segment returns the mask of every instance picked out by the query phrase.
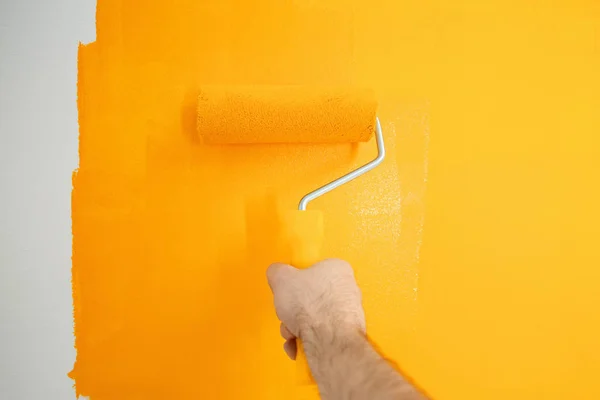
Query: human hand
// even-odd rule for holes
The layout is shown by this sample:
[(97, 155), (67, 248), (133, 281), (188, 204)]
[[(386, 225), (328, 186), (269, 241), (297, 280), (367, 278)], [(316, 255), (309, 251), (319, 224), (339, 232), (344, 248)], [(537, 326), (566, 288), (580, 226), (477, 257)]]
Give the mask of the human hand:
[(349, 263), (338, 259), (326, 259), (315, 264), (308, 269), (300, 270), (286, 264), (278, 263), (272, 264), (267, 271), (267, 278), (274, 295), (275, 308), (277, 315), (281, 322), (280, 331), (285, 340), (284, 349), (291, 359), (295, 359), (297, 351), (296, 338), (303, 339), (318, 329), (342, 334), (348, 330), (365, 332), (366, 328), (361, 292), (356, 283), (353, 271)]

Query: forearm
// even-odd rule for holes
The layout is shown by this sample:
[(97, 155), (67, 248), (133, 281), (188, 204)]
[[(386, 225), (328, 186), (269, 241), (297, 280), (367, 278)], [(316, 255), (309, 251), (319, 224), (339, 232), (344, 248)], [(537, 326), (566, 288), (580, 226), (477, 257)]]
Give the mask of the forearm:
[(317, 327), (303, 332), (303, 344), (311, 371), (318, 385), (323, 400), (389, 400), (420, 400), (425, 398), (392, 367), (369, 343), (365, 336), (356, 329), (336, 329)]

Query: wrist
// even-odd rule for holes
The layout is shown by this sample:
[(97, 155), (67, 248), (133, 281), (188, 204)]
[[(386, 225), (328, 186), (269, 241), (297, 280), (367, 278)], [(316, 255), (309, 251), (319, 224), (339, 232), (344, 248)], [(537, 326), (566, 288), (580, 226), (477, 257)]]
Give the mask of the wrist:
[(299, 338), (304, 342), (311, 344), (315, 344), (329, 343), (330, 345), (340, 343), (347, 343), (365, 337), (363, 330), (358, 324), (343, 322), (333, 322), (329, 323), (316, 323), (312, 324), (308, 323), (301, 326), (299, 332)]
[(320, 311), (311, 313), (305, 310), (297, 316), (298, 337), (303, 341), (320, 340), (319, 337), (326, 338), (335, 336), (340, 339), (347, 338), (353, 338), (357, 336), (365, 337), (366, 329), (364, 319), (364, 313), (360, 312), (346, 310), (342, 311), (338, 308), (336, 313), (333, 307), (316, 307)]
[(325, 371), (321, 371), (323, 366), (331, 371), (331, 361), (335, 358), (336, 362), (344, 363), (343, 357), (352, 357), (362, 352), (366, 338), (361, 327), (357, 324), (344, 323), (340, 322), (336, 323), (306, 325), (301, 331), (300, 338), (302, 341), (308, 364), (315, 379), (318, 379)]

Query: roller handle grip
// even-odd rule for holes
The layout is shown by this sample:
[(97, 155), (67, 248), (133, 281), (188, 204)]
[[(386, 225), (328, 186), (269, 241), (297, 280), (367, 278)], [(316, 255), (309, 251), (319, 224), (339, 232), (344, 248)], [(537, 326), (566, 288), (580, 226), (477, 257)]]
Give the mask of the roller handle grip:
[[(295, 211), (291, 216), (288, 226), (290, 233), (291, 259), (291, 263), (295, 268), (304, 269), (309, 267), (320, 260), (324, 233), (323, 216), (321, 212), (315, 210), (301, 211)], [(301, 340), (297, 338), (297, 355), (296, 359), (297, 381), (299, 385), (314, 385), (316, 389), (316, 383), (312, 377)]]

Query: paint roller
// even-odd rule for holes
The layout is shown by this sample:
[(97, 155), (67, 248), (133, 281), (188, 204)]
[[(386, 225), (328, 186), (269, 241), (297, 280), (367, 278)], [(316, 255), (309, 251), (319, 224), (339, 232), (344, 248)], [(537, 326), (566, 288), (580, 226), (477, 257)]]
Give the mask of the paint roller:
[[(206, 144), (262, 144), (285, 143), (345, 143), (368, 142), (375, 134), (377, 146), (377, 156), (370, 162), (308, 193), (300, 200), (297, 210), (286, 215), (283, 219), (292, 251), (292, 265), (298, 268), (307, 268), (320, 260), (320, 251), (324, 235), (323, 216), (319, 210), (306, 210), (309, 202), (378, 166), (386, 156), (380, 123), (376, 115), (377, 103), (372, 90), (350, 87), (260, 86), (211, 86), (201, 88), (198, 98), (197, 129), (200, 140)], [(304, 384), (314, 384), (300, 341), (298, 341), (297, 369), (299, 383)]]

